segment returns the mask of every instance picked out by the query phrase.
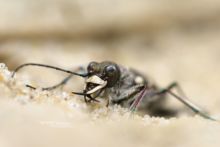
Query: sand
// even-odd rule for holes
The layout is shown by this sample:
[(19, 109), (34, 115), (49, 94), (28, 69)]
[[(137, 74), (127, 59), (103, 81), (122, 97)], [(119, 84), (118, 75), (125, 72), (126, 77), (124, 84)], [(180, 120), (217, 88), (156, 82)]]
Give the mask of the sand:
[[(220, 4), (217, 0), (169, 1), (120, 1), (115, 2), (96, 0), (92, 2), (72, 0), (58, 0), (54, 1), (48, 0), (37, 1), (29, 0), (24, 0), (20, 2), (12, 1), (0, 1), (0, 16), (2, 20), (0, 24), (0, 125), (0, 147), (52, 146), (101, 147), (119, 146), (162, 147), (220, 147), (220, 123), (207, 120), (191, 113), (190, 111), (179, 116), (168, 119), (161, 117), (150, 117), (147, 113), (143, 116), (132, 114), (126, 109), (119, 106), (106, 107), (101, 104), (86, 104), (81, 97), (72, 94), (71, 92), (82, 90), (84, 82), (81, 78), (73, 78), (65, 87), (52, 91), (41, 91), (40, 87), (50, 86), (59, 81), (67, 75), (56, 71), (40, 68), (28, 67), (18, 72), (15, 78), (11, 78), (12, 71), (21, 64), (31, 62), (48, 64), (68, 69), (73, 69), (79, 66), (86, 66), (89, 62), (110, 60), (127, 67), (135, 68), (144, 75), (149, 76), (162, 88), (174, 81), (178, 81), (187, 95), (192, 101), (208, 111), (213, 116), (220, 119), (220, 96), (219, 92), (220, 74), (219, 64), (220, 60), (220, 45), (219, 41), (220, 33), (219, 13)], [(170, 96), (169, 101), (169, 106), (181, 110), (186, 108), (179, 102)], [(40, 89), (34, 90), (28, 89), (24, 84), (32, 84)]]

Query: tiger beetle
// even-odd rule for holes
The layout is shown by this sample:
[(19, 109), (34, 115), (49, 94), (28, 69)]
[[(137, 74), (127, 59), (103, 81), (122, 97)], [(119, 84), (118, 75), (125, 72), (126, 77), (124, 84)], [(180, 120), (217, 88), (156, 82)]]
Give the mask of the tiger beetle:
[[(129, 109), (133, 112), (137, 110), (148, 114), (152, 116), (160, 116), (167, 117), (176, 116), (178, 112), (177, 110), (173, 110), (169, 108), (165, 107), (165, 104), (168, 94), (172, 96), (181, 102), (188, 107), (197, 114), (207, 119), (218, 121), (212, 117), (206, 112), (196, 105), (191, 102), (185, 95), (177, 82), (173, 82), (165, 88), (160, 88), (155, 84), (135, 70), (133, 69), (126, 68), (113, 62), (107, 61), (97, 63), (99, 62), (90, 62), (86, 68), (81, 67), (75, 71), (67, 70), (53, 66), (42, 64), (35, 63), (31, 63), (23, 64), (16, 68), (12, 75), (14, 78), (15, 73), (22, 68), (28, 66), (37, 66), (54, 69), (62, 72), (69, 73), (69, 76), (64, 79), (59, 83), (53, 86), (49, 87), (42, 88), (42, 90), (52, 90), (66, 84), (74, 75), (79, 76), (85, 79), (85, 89), (81, 92), (71, 92), (77, 95), (83, 96), (86, 103), (93, 102), (99, 102), (98, 97), (107, 99), (107, 106), (116, 104)], [(177, 90), (178, 94), (174, 93), (173, 91), (174, 87)], [(30, 88), (37, 89), (30, 85), (25, 85)]]

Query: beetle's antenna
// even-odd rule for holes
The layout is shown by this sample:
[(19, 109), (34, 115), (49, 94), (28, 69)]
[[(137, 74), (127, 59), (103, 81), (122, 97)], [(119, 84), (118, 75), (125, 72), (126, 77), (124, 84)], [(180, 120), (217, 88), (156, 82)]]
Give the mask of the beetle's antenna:
[(67, 70), (57, 67), (48, 65), (35, 63), (25, 63), (27, 64), (23, 64), (17, 67), (14, 71), (12, 75), (12, 79), (17, 71), (18, 72), (21, 68), (28, 66), (36, 66), (48, 68), (54, 69), (60, 71), (74, 75), (82, 77), (86, 77), (89, 75), (87, 73), (83, 74), (78, 73), (70, 71), (71, 70)]
[(45, 87), (41, 89), (43, 90), (53, 90), (59, 87), (64, 85), (71, 79), (73, 75), (72, 74), (70, 75), (63, 80), (59, 83), (55, 85), (50, 87)]

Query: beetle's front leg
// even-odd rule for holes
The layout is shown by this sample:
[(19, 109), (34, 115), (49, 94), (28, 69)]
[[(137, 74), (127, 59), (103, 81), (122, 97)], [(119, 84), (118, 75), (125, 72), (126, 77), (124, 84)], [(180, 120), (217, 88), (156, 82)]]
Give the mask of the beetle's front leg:
[(120, 104), (124, 101), (132, 98), (137, 94), (144, 89), (145, 85), (137, 85), (133, 86), (128, 89), (121, 90), (118, 95), (115, 96), (115, 98), (110, 99), (109, 103), (112, 104)]

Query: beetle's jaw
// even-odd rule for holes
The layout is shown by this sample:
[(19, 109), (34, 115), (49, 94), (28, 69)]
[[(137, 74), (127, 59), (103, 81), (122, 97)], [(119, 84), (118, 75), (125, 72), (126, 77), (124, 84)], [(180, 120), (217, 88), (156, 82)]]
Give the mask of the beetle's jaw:
[(101, 79), (101, 78), (95, 75), (92, 76), (87, 79), (86, 80), (87, 85), (89, 83), (97, 85), (97, 86), (90, 90), (85, 93), (88, 94), (92, 94), (106, 87), (107, 83), (108, 82)]

